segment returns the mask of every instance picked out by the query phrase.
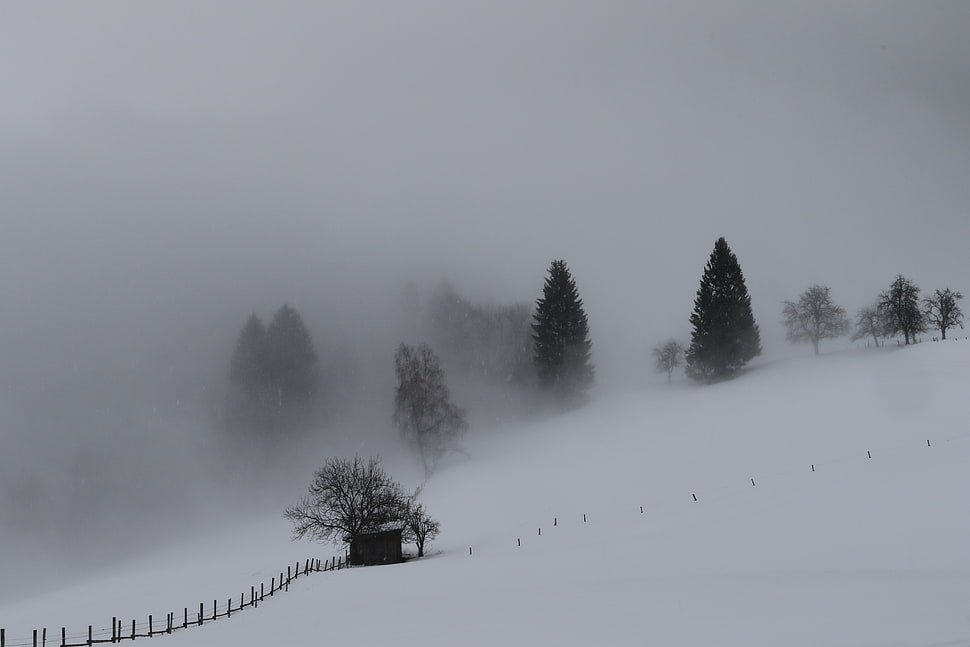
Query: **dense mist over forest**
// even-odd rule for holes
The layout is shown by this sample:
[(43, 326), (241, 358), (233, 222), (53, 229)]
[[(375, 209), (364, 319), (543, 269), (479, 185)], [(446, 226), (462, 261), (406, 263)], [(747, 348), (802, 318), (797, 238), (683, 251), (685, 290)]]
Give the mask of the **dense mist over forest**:
[[(40, 553), (78, 572), (87, 564), (177, 535), (192, 525), (278, 507), (299, 493), (316, 462), (329, 452), (383, 454), (409, 479), (414, 475), (391, 426), (394, 348), (429, 333), (408, 320), (408, 299), (428, 304), (444, 280), (476, 307), (535, 304), (550, 260), (568, 260), (589, 316), (598, 396), (622, 388), (663, 388), (665, 379), (652, 373), (650, 348), (668, 336), (688, 341), (690, 308), (703, 266), (717, 237), (727, 237), (744, 270), (767, 359), (811, 350), (787, 346), (780, 323), (782, 304), (815, 282), (831, 286), (833, 298), (854, 314), (901, 272), (923, 287), (969, 290), (970, 184), (969, 8), (959, 3), (731, 3), (439, 2), (9, 3), (0, 10), (0, 74), (7, 98), (0, 110), (0, 434), (0, 569), (7, 574)], [(267, 318), (284, 303), (300, 310), (320, 356), (323, 415), (318, 429), (257, 467), (241, 461), (220, 420), (233, 344), (251, 312)], [(454, 399), (468, 408), (472, 434), (533, 414), (519, 400), (502, 409), (502, 395), (455, 375)]]

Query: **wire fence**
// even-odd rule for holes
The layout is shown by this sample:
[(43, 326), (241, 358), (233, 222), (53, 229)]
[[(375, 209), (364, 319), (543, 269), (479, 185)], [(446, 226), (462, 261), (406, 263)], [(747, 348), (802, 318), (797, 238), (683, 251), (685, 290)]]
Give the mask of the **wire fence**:
[(124, 642), (142, 638), (150, 638), (202, 626), (222, 618), (229, 618), (247, 609), (256, 608), (268, 598), (289, 590), (290, 584), (300, 578), (311, 574), (346, 569), (349, 565), (349, 556), (345, 554), (325, 561), (315, 558), (289, 565), (276, 576), (272, 577), (268, 584), (264, 581), (250, 587), (249, 591), (242, 591), (236, 596), (200, 602), (198, 606), (184, 607), (181, 612), (169, 612), (163, 617), (150, 614), (143, 620), (112, 617), (110, 627), (88, 625), (86, 631), (68, 631), (66, 627), (61, 627), (59, 634), (45, 628), (32, 630), (32, 636), (13, 639), (7, 639), (5, 628), (0, 628), (0, 647), (88, 647), (92, 645)]

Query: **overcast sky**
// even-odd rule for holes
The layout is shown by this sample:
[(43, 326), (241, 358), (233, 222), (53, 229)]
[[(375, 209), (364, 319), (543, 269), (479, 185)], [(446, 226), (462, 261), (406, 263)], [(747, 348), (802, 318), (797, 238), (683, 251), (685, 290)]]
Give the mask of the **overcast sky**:
[[(3, 495), (53, 518), (0, 518), (3, 523), (53, 530), (90, 512), (76, 492), (111, 492), (102, 503), (117, 508), (117, 479), (138, 483), (152, 509), (205, 464), (152, 474), (147, 465), (165, 465), (172, 440), (198, 441), (199, 433), (156, 409), (190, 410), (224, 385), (228, 354), (245, 317), (254, 310), (266, 318), (285, 301), (302, 311), (324, 355), (353, 337), (390, 381), (395, 315), (405, 281), (413, 280), (426, 293), (443, 277), (477, 302), (534, 301), (551, 259), (569, 262), (589, 315), (601, 388), (649, 373), (649, 348), (670, 335), (687, 342), (693, 295), (716, 238), (725, 235), (743, 266), (768, 357), (789, 353), (779, 324), (781, 304), (815, 282), (831, 285), (835, 299), (854, 313), (902, 272), (927, 290), (945, 286), (970, 293), (970, 2), (625, 2), (509, 1), (269, 2), (231, 1), (0, 2), (0, 420), (3, 436), (0, 472)], [(390, 407), (390, 391), (372, 394)]]
[[(362, 302), (351, 293), (379, 296), (411, 277), (421, 282), (447, 276), (472, 297), (499, 301), (536, 298), (548, 261), (562, 256), (572, 266), (604, 356), (617, 335), (646, 347), (667, 334), (687, 338), (692, 295), (714, 240), (723, 234), (739, 256), (768, 345), (775, 340), (780, 303), (813, 282), (825, 282), (851, 311), (864, 304), (901, 272), (927, 289), (948, 285), (968, 292), (970, 219), (970, 4), (945, 2), (682, 3), (678, 2), (20, 2), (0, 7), (2, 234), (4, 329), (38, 332), (37, 318), (58, 318), (41, 326), (87, 334), (110, 328), (109, 339), (158, 319), (190, 329), (208, 323), (218, 309), (260, 310), (288, 301), (321, 315), (353, 320)], [(321, 332), (337, 322), (314, 321)]]

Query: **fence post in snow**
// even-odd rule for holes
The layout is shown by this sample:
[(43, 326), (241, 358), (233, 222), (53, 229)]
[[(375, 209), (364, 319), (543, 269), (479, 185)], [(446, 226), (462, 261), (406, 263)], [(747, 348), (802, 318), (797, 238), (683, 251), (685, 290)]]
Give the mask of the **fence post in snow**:
[(66, 644), (66, 628), (62, 626), (61, 634), (62, 638), (61, 643), (61, 647), (64, 647)]
[(45, 626), (42, 631), (42, 643), (43, 647), (46, 647), (47, 632), (47, 628)]
[(199, 607), (198, 622), (199, 627), (203, 624), (204, 618), (204, 603), (200, 602)]
[(218, 616), (217, 611), (217, 600), (213, 600), (213, 620), (216, 620)]
[(188, 624), (188, 620), (187, 607), (185, 607), (184, 610), (184, 618), (183, 629), (187, 628)]
[(32, 635), (33, 647), (37, 647), (37, 637), (38, 639), (37, 633), (38, 633), (36, 629), (34, 629)]
[(92, 625), (88, 625), (88, 636), (87, 645), (89, 646), (93, 644), (93, 632)]
[(152, 615), (149, 615), (148, 619), (148, 623), (149, 629), (148, 636), (151, 637), (153, 636), (153, 619)]

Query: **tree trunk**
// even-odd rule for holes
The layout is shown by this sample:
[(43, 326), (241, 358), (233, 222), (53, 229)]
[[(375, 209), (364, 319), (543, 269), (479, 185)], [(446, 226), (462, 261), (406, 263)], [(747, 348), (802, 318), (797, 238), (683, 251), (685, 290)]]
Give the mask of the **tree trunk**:
[(813, 346), (815, 355), (819, 355), (819, 340), (817, 339), (812, 339)]
[(941, 330), (942, 340), (946, 340), (946, 329), (945, 327), (941, 327)]

